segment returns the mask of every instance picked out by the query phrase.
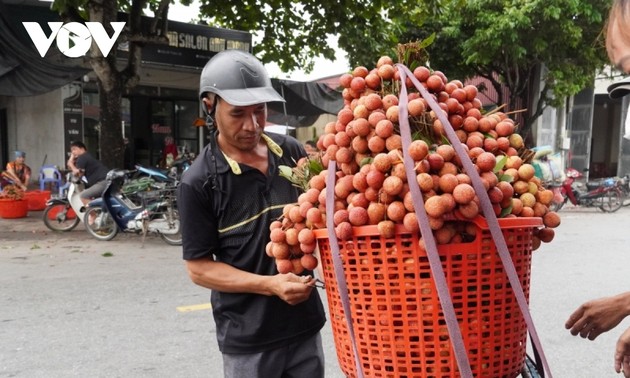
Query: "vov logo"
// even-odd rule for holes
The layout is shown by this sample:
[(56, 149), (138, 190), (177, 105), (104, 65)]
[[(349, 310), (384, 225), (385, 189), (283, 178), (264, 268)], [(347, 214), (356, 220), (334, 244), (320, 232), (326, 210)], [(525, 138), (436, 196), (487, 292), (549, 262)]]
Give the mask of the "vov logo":
[(64, 25), (62, 22), (48, 22), (48, 25), (51, 30), (51, 34), (47, 37), (41, 26), (36, 22), (23, 22), (24, 26), (40, 55), (44, 57), (52, 44), (53, 40), (56, 40), (57, 47), (61, 53), (70, 58), (77, 58), (85, 55), (90, 48), (93, 40), (101, 51), (104, 57), (107, 57), (115, 42), (125, 26), (125, 22), (111, 22), (110, 24), (115, 33), (110, 37), (101, 23), (97, 22), (86, 22), (85, 25), (75, 22), (68, 23)]

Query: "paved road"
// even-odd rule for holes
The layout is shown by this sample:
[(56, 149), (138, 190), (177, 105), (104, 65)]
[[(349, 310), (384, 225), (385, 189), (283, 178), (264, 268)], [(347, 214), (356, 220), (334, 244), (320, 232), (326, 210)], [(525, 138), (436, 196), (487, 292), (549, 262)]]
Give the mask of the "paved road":
[[(191, 284), (186, 276), (178, 247), (169, 246), (157, 238), (149, 236), (143, 245), (139, 236), (124, 234), (108, 242), (97, 242), (80, 229), (64, 234), (48, 232), (39, 219), (41, 212), (31, 212), (28, 219), (0, 221), (0, 377), (221, 377), (221, 363), (215, 340), (214, 325), (207, 307), (208, 292)], [(554, 377), (586, 378), (615, 377), (612, 362), (615, 341), (629, 321), (593, 342), (573, 337), (563, 328), (564, 321), (577, 305), (585, 300), (630, 289), (630, 236), (627, 230), (630, 219), (630, 209), (625, 208), (614, 214), (570, 208), (561, 212), (563, 222), (553, 243), (544, 246), (535, 253), (532, 270), (531, 311)], [(337, 363), (330, 325), (323, 332), (327, 362), (327, 377), (343, 378)]]

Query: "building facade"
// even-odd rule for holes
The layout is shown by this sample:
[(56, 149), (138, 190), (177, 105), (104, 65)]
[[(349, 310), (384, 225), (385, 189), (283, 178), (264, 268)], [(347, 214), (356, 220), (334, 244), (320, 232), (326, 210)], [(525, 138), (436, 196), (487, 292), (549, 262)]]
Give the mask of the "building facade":
[[(159, 164), (165, 136), (172, 136), (180, 148), (197, 153), (204, 144), (205, 129), (194, 124), (200, 113), (198, 95), (199, 75), (206, 62), (220, 50), (239, 49), (251, 52), (253, 35), (244, 32), (169, 21), (168, 45), (146, 45), (143, 49), (141, 73), (138, 85), (124, 93), (121, 110), (123, 135), (128, 140), (133, 162), (145, 165)], [(42, 164), (54, 164), (64, 170), (71, 140), (82, 140), (95, 157), (99, 156), (100, 115), (99, 98), (95, 75), (81, 58), (69, 59), (62, 57), (54, 42), (43, 61), (77, 68), (75, 77), (63, 85), (32, 95), (11, 95), (19, 92), (21, 75), (16, 67), (15, 77), (6, 80), (14, 86), (13, 90), (0, 88), (0, 161), (3, 166), (12, 159), (14, 150), (26, 150), (27, 162), (34, 171), (34, 179)], [(15, 35), (24, 50), (29, 49), (32, 56), (38, 53), (21, 22), (36, 22), (44, 26), (48, 21), (58, 21), (58, 15), (39, 2), (14, 4), (2, 3), (4, 24), (0, 24), (0, 33)], [(120, 44), (117, 56), (121, 63), (126, 59), (126, 45)], [(12, 58), (0, 55), (0, 67), (7, 66)], [(41, 26), (45, 33), (50, 33), (48, 28)]]

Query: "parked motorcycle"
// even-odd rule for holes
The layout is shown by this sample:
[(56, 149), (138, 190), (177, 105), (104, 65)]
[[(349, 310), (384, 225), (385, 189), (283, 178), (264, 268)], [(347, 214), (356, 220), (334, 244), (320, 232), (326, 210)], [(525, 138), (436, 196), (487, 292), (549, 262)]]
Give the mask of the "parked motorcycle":
[(164, 170), (159, 168), (151, 167), (146, 167), (138, 164), (134, 167), (136, 168), (132, 175), (132, 180), (143, 178), (148, 178), (156, 182), (164, 184), (162, 186), (172, 185), (176, 185), (178, 181), (177, 177), (173, 177), (168, 170)]
[(576, 180), (584, 176), (574, 168), (569, 168), (566, 172), (566, 178), (560, 186), (552, 186), (551, 188), (554, 192), (554, 199), (551, 204), (550, 209), (554, 211), (559, 211), (567, 202), (571, 202), (574, 206), (597, 207), (606, 212), (614, 212), (620, 209), (624, 201), (622, 191), (616, 180), (610, 178), (586, 183), (586, 190)]
[[(53, 231), (72, 231), (83, 219), (85, 210), (79, 194), (85, 189), (85, 183), (82, 177), (75, 176), (69, 171), (66, 176), (65, 193), (62, 197), (52, 198), (47, 201), (43, 214), (43, 220), (45, 225)], [(164, 188), (167, 185), (175, 185), (175, 180), (154, 169), (137, 166), (137, 177), (125, 183), (122, 189), (125, 194), (134, 201), (138, 201), (140, 193), (144, 192), (156, 187)]]
[(620, 187), (622, 192), (622, 196), (623, 206), (630, 206), (630, 174), (626, 174), (625, 176), (616, 178), (616, 184)]
[(47, 201), (46, 206), (43, 212), (43, 220), (45, 225), (50, 229), (54, 231), (69, 231), (75, 228), (83, 219), (84, 214), (81, 210), (83, 205), (79, 197), (81, 192), (85, 187), (84, 183), (81, 178), (74, 176), (70, 171), (66, 177), (66, 184), (65, 197), (53, 198)]
[(174, 161), (172, 162), (167, 171), (168, 176), (180, 182), (182, 175), (191, 165), (195, 157), (195, 154), (191, 152), (185, 151)]
[(116, 236), (119, 231), (145, 234), (150, 233), (156, 233), (167, 243), (173, 245), (182, 245), (179, 216), (177, 209), (175, 191), (177, 186), (171, 185), (163, 188), (139, 193), (143, 203), (135, 203), (121, 190), (126, 180), (134, 171), (115, 169), (109, 172), (107, 176), (107, 184), (101, 198), (93, 200), (87, 205), (83, 220), (86, 230), (95, 238), (102, 241), (110, 240)]

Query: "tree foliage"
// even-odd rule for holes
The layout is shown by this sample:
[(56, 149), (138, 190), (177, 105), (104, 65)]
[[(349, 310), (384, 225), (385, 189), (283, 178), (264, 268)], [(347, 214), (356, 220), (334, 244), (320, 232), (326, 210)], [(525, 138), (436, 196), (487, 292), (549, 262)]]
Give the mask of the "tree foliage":
[[(332, 60), (335, 52), (327, 45), (326, 35), (338, 35), (338, 46), (347, 52), (350, 65), (372, 67), (381, 55), (396, 56), (395, 48), (398, 43), (423, 40), (435, 33), (435, 42), (428, 48), (431, 66), (446, 73), (448, 77), (462, 80), (476, 76), (487, 78), (500, 95), (502, 85), (509, 88), (510, 98), (499, 98), (498, 103), (516, 104), (518, 98), (527, 111), (521, 131), (526, 135), (532, 123), (542, 112), (546, 106), (560, 106), (567, 97), (592, 84), (596, 73), (608, 62), (600, 38), (610, 1), (602, 0), (439, 0), (393, 2), (380, 0), (336, 1), (318, 0), (226, 1), (202, 0), (201, 13), (220, 26), (258, 33), (261, 41), (254, 49), (264, 62), (277, 62), (283, 70), (288, 71), (297, 67), (312, 69), (312, 57), (319, 55)], [(542, 69), (542, 82), (539, 86), (536, 79)]]
[[(522, 131), (526, 135), (532, 123), (542, 112), (546, 106), (561, 106), (566, 98), (593, 84), (595, 76), (607, 62), (601, 34), (610, 2), (599, 0), (470, 0), (446, 7), (440, 17), (431, 20), (419, 28), (409, 24), (403, 37), (410, 39), (421, 38), (433, 32), (437, 35), (436, 41), (429, 49), (431, 64), (460, 79), (480, 76), (489, 80), (501, 97), (501, 85), (508, 86), (511, 98), (499, 98), (499, 103), (516, 104), (519, 98), (527, 111)], [(541, 82), (539, 86), (536, 80), (541, 69)]]
[(395, 20), (404, 15), (404, 20), (410, 23), (422, 23), (424, 19), (434, 15), (434, 10), (443, 1), (437, 0), (427, 0), (421, 1), (405, 0), (397, 2), (378, 0), (272, 0), (268, 1), (250, 0), (201, 0), (201, 14), (210, 24), (254, 33), (260, 41), (254, 47), (254, 52), (264, 63), (275, 62), (285, 73), (299, 67), (309, 72), (313, 67), (313, 58), (319, 56), (332, 60), (335, 58), (335, 51), (327, 42), (328, 36), (338, 36), (339, 47), (348, 52), (350, 65), (374, 65), (380, 54), (393, 53), (402, 31), (402, 22)]
[[(200, 20), (215, 26), (251, 32), (257, 37), (254, 52), (264, 63), (276, 62), (285, 73), (297, 68), (311, 71), (315, 57), (320, 56), (331, 60), (335, 58), (335, 51), (327, 42), (329, 36), (337, 36), (339, 47), (347, 52), (350, 65), (372, 67), (381, 55), (396, 56), (397, 43), (422, 40), (435, 33), (435, 41), (428, 49), (431, 67), (442, 70), (451, 78), (463, 79), (478, 76), (486, 77), (498, 90), (503, 84), (509, 87), (511, 99), (499, 99), (499, 102), (515, 103), (516, 98), (522, 99), (529, 112), (524, 126), (525, 132), (546, 106), (557, 106), (567, 97), (592, 84), (594, 75), (607, 61), (600, 37), (610, 0), (404, 0), (396, 2), (380, 0), (200, 0)], [(122, 68), (117, 68), (115, 54), (104, 58), (93, 48), (89, 61), (97, 75), (101, 92), (102, 125), (101, 150), (111, 155), (110, 166), (122, 160), (122, 136), (120, 132), (120, 101), (123, 89), (137, 84), (142, 46), (147, 43), (166, 43), (167, 19), (169, 0), (55, 0), (54, 7), (66, 18), (101, 22), (107, 25), (116, 19), (116, 11), (121, 10), (129, 13), (127, 40), (131, 43), (127, 64)], [(139, 17), (145, 9), (153, 9), (158, 16), (148, 30), (142, 30)], [(540, 89), (535, 82), (536, 73), (544, 67)], [(186, 5), (193, 0), (180, 0)]]

